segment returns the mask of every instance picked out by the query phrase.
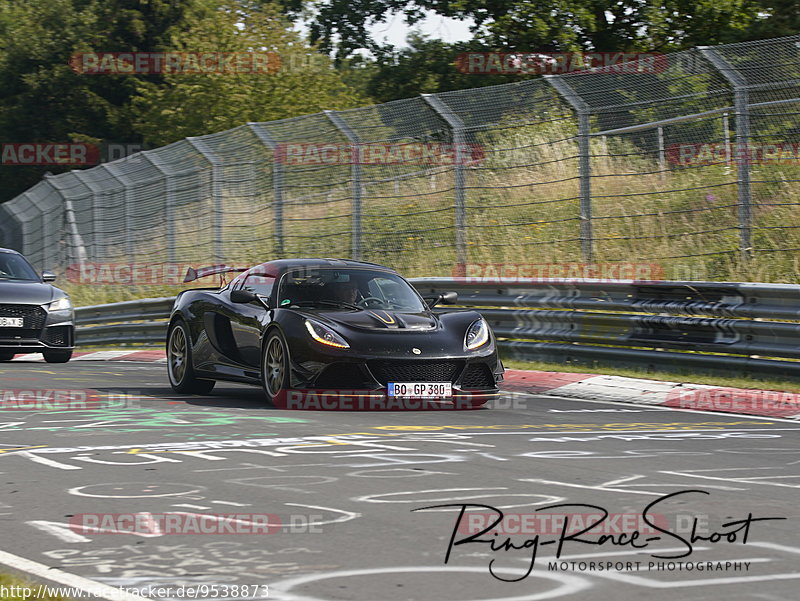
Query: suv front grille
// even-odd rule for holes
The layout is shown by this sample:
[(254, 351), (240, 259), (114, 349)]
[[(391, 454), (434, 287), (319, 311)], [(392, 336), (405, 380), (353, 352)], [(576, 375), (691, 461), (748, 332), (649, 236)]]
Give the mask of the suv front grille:
[(71, 337), (71, 326), (56, 326), (52, 327), (49, 327), (45, 329), (43, 340), (46, 344), (53, 346), (62, 346), (64, 347), (71, 346), (72, 342)]
[(0, 317), (23, 318), (23, 328), (9, 327), (0, 327), (0, 338), (38, 338), (45, 323), (47, 315), (46, 311), (40, 306), (36, 305), (10, 304), (0, 304)]
[(399, 361), (375, 360), (368, 363), (369, 368), (378, 381), (383, 385), (392, 382), (453, 382), (464, 367), (464, 361), (397, 360)]

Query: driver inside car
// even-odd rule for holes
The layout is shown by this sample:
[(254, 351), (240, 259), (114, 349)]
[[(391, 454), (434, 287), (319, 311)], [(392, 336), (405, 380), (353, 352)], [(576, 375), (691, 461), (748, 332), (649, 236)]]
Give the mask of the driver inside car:
[(339, 302), (351, 304), (356, 304), (356, 300), (359, 295), (359, 291), (357, 287), (354, 283), (349, 281), (345, 282), (331, 282), (325, 287), (330, 299)]

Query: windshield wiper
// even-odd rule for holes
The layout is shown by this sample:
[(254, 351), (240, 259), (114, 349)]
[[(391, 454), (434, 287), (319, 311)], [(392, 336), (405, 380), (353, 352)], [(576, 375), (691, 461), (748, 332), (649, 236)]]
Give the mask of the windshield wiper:
[(302, 306), (328, 305), (338, 307), (343, 307), (361, 311), (365, 310), (361, 306), (343, 301), (337, 301), (324, 299), (313, 301), (302, 301), (292, 302), (291, 305)]

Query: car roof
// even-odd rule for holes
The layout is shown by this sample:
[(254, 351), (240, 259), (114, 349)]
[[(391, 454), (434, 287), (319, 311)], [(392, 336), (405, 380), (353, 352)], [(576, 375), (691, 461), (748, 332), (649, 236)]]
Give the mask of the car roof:
[(364, 268), (366, 267), (389, 272), (396, 273), (393, 269), (374, 263), (349, 259), (325, 258), (299, 258), (297, 259), (281, 259), (263, 263), (255, 266), (249, 269), (247, 273), (255, 273), (275, 277), (292, 269), (300, 267), (335, 268)]
[(12, 249), (9, 249), (0, 247), (0, 252), (20, 255), (20, 253), (19, 252)]

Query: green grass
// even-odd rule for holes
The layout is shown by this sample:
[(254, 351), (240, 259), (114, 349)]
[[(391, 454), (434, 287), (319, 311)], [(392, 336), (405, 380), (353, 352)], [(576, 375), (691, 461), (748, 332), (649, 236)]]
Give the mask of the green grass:
[[(658, 279), (800, 283), (800, 227), (796, 226), (800, 200), (800, 165), (789, 162), (751, 165), (754, 257), (744, 261), (739, 252), (737, 165), (660, 165), (657, 157), (623, 136), (591, 140), (593, 263), (655, 263)], [(531, 123), (529, 115), (519, 115), (486, 131), (475, 132), (475, 142), (486, 150), (486, 160), (465, 169), (467, 263), (558, 264), (581, 262), (579, 181), (575, 125), (569, 118)], [(382, 180), (423, 170), (421, 165), (383, 166), (363, 166), (363, 259), (392, 266), (408, 277), (452, 275), (455, 261), (454, 174), (451, 168), (441, 165), (399, 181)], [(224, 262), (234, 265), (254, 265), (277, 256), (271, 185), (253, 180), (253, 190), (234, 179), (221, 185), (223, 238), (222, 248), (215, 247), (209, 201), (185, 204), (175, 210), (176, 262), (198, 266)], [(285, 248), (282, 257), (319, 256), (350, 256), (351, 218), (350, 168), (342, 166), (336, 171), (309, 175), (306, 169), (285, 168), (284, 221)], [(83, 285), (59, 280), (78, 306), (176, 294), (184, 286)], [(119, 257), (106, 257), (105, 262), (162, 264), (168, 256), (162, 214), (147, 214), (151, 229), (134, 232), (133, 259), (127, 258), (125, 244), (118, 245)], [(720, 120), (709, 119), (695, 125), (707, 138), (721, 137)], [(682, 130), (665, 129), (667, 142), (683, 139)]]
[(731, 376), (720, 376), (702, 375), (661, 371), (650, 371), (642, 369), (607, 367), (598, 368), (576, 365), (539, 362), (531, 362), (503, 359), (506, 368), (511, 369), (543, 371), (577, 373), (586, 373), (678, 382), (747, 389), (774, 390), (800, 393), (800, 383), (770, 378), (760, 379)]
[[(59, 595), (53, 595), (47, 594), (37, 595), (37, 590), (40, 584), (33, 581), (8, 574), (0, 574), (0, 590), (5, 591), (0, 597), (0, 601), (67, 601), (67, 598)], [(32, 595), (25, 596), (23, 591), (8, 588), (10, 587), (27, 587), (32, 589)], [(16, 594), (11, 594), (12, 589)]]

